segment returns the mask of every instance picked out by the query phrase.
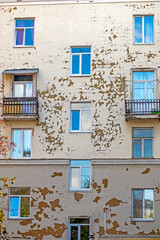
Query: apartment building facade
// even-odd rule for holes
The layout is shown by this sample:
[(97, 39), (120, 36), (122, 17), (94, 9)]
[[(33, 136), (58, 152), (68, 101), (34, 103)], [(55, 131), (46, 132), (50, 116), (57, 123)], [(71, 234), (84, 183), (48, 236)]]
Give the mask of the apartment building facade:
[(97, 1), (76, 1), (0, 0), (0, 73), (1, 118), (5, 123), (1, 128), (1, 134), (7, 136), (14, 145), (11, 150), (7, 152), (7, 160), (1, 156), (0, 165), (0, 176), (16, 177), (16, 181), (7, 194), (0, 201), (0, 205), (5, 211), (5, 227), (12, 239), (36, 239), (46, 240), (57, 239), (68, 240), (107, 239), (160, 239), (160, 178), (159, 174), (160, 162), (160, 95), (159, 91), (160, 67), (159, 55), (160, 51), (160, 1)]

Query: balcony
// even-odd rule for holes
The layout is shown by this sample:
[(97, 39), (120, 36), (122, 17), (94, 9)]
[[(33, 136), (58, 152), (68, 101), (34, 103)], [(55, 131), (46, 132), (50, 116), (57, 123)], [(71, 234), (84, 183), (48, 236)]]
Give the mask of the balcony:
[(145, 119), (160, 118), (160, 99), (149, 99), (145, 100), (125, 100), (125, 116), (126, 120), (133, 119)]
[(8, 98), (3, 98), (3, 118), (7, 120), (37, 120), (38, 118), (38, 101), (37, 97), (24, 97), (20, 98), (12, 97), (6, 97)]

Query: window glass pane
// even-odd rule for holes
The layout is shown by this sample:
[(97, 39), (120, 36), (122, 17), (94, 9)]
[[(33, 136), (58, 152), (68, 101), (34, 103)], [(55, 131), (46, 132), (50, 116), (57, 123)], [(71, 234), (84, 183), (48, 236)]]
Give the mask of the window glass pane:
[(10, 195), (30, 195), (30, 188), (21, 188), (17, 187), (19, 188), (15, 187), (11, 187), (10, 190)]
[(79, 48), (72, 48), (71, 51), (73, 53), (85, 53), (83, 52), (87, 53), (91, 52), (91, 48), (89, 47), (83, 47)]
[(33, 96), (32, 92), (32, 88), (33, 84), (31, 83), (26, 83), (26, 97), (32, 97)]
[(73, 55), (72, 58), (72, 74), (79, 74), (80, 73), (79, 70), (79, 55)]
[(140, 100), (145, 99), (145, 83), (134, 83), (134, 100)]
[(82, 111), (81, 114), (81, 130), (84, 131), (90, 131), (91, 129), (91, 113), (89, 109), (89, 111), (85, 110), (86, 111)]
[(79, 118), (80, 112), (78, 111), (72, 111), (72, 130), (80, 130), (79, 127)]
[(89, 54), (83, 54), (82, 57), (82, 74), (90, 74), (90, 69), (91, 59), (91, 55)]
[(31, 81), (32, 83), (33, 79), (33, 76), (31, 75), (14, 75), (14, 81)]
[(19, 198), (17, 197), (11, 197), (10, 200), (10, 216), (13, 217), (18, 217), (19, 202)]
[(82, 102), (84, 103), (71, 103), (71, 109), (77, 109), (75, 110), (84, 109), (90, 109), (91, 107), (91, 103), (84, 102), (86, 103)]
[(133, 72), (133, 80), (135, 81), (138, 80), (136, 81), (147, 80), (153, 80), (154, 78), (154, 72), (152, 71), (148, 72), (144, 71), (146, 72)]
[(79, 239), (83, 240), (87, 240), (89, 236), (89, 226), (85, 225), (81, 225), (81, 238)]
[(136, 128), (134, 129), (133, 130), (133, 137), (142, 137), (140, 138), (145, 137), (152, 137), (152, 129), (140, 129)]
[(21, 130), (16, 130), (12, 131), (12, 141), (15, 145), (13, 146), (12, 155), (13, 158), (20, 158), (21, 154), (20, 155), (21, 147)]
[(136, 140), (138, 139), (133, 139), (133, 156), (134, 158), (138, 157), (142, 157), (142, 140), (140, 139)]
[(134, 42), (137, 43), (142, 43), (142, 17), (135, 17), (135, 33), (133, 34), (135, 34), (134, 38)]
[(153, 43), (153, 16), (145, 16), (144, 19), (144, 43)]
[(143, 195), (142, 190), (134, 190), (133, 193), (133, 218), (143, 218)]
[(16, 21), (16, 27), (34, 27), (34, 19), (19, 19), (17, 20)]
[(29, 217), (30, 213), (30, 197), (21, 197), (21, 207), (20, 216), (23, 217)]
[(154, 88), (153, 82), (147, 82), (147, 99), (153, 99), (154, 97), (154, 90), (153, 92)]
[(149, 189), (145, 190), (144, 189), (145, 204), (145, 219), (153, 219), (153, 190)]
[(16, 84), (18, 83), (14, 84), (14, 97), (24, 97), (24, 84), (23, 83), (21, 84)]
[(16, 30), (16, 45), (23, 45), (23, 40), (24, 30)]
[(80, 178), (79, 173), (79, 168), (71, 168), (71, 188), (79, 188), (79, 176)]
[(24, 137), (23, 152), (23, 157), (31, 157), (31, 142), (32, 130), (24, 130)]
[(71, 239), (69, 240), (78, 240), (78, 226), (71, 226)]
[(153, 156), (152, 145), (152, 139), (144, 139), (144, 157), (152, 157)]
[(71, 160), (70, 163), (71, 166), (90, 166), (91, 163), (90, 160)]
[(81, 170), (81, 188), (90, 188), (90, 167), (82, 167)]
[(34, 44), (34, 29), (25, 29), (25, 46), (33, 46)]
[(71, 223), (80, 224), (88, 223), (89, 224), (90, 223), (90, 219), (88, 218), (70, 218), (70, 223), (73, 224)]

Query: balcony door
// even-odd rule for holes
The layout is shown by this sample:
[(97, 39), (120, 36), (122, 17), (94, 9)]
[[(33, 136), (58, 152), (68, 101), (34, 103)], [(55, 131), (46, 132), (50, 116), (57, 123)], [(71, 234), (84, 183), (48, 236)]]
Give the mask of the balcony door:
[(142, 72), (138, 71), (134, 71), (133, 74), (133, 100), (135, 100), (135, 102), (133, 106), (133, 111), (139, 113), (150, 113), (152, 109), (153, 107), (154, 109), (154, 104), (152, 100), (154, 99), (154, 71), (144, 71)]
[(33, 97), (33, 84), (32, 75), (16, 75), (14, 76), (13, 93), (13, 97), (20, 98), (26, 98), (26, 100), (23, 99), (22, 101), (19, 101), (19, 105), (20, 105), (22, 109), (20, 110), (22, 113), (23, 114), (32, 114), (33, 110), (33, 106), (32, 102), (27, 99)]

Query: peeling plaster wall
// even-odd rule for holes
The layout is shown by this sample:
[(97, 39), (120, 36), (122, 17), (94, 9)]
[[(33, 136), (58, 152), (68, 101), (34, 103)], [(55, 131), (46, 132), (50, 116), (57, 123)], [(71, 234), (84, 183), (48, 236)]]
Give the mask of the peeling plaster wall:
[[(40, 70), (38, 75), (37, 86), (39, 94), (40, 120), (38, 124), (32, 123), (31, 126), (35, 130), (34, 141), (39, 142), (38, 146), (33, 145), (32, 157), (38, 159), (41, 155), (44, 158), (107, 158), (130, 158), (132, 154), (131, 149), (132, 123), (125, 123), (124, 112), (124, 81), (126, 81), (126, 95), (130, 96), (130, 70), (136, 68), (155, 68), (159, 79), (159, 62), (160, 40), (159, 12), (160, 2), (152, 3), (129, 3), (77, 4), (56, 5), (44, 6), (39, 5), (30, 7), (30, 6), (0, 7), (1, 20), (0, 24), (1, 34), (0, 59), (0, 72), (6, 69), (23, 68), (31, 68), (38, 67)], [(70, 107), (70, 101), (91, 101), (92, 105), (92, 132), (88, 134), (81, 134), (69, 133)], [(84, 46), (90, 44), (92, 51), (92, 73), (90, 77), (69, 77), (70, 55), (70, 46)], [(155, 45), (133, 45), (133, 14), (154, 14)], [(18, 48), (14, 47), (14, 18), (22, 18), (35, 17), (35, 43), (33, 48)], [(139, 127), (152, 126), (156, 129), (159, 125), (158, 121), (152, 122), (147, 121), (133, 122)], [(154, 156), (158, 158), (158, 151), (155, 144)], [(12, 121), (11, 126), (16, 127), (20, 124)], [(160, 142), (160, 136), (158, 133), (154, 140)], [(9, 91), (6, 83), (5, 88), (5, 92)], [(24, 128), (27, 123), (24, 121)], [(114, 151), (116, 145), (117, 151)], [(2, 82), (2, 75), (0, 78)]]
[[(6, 213), (6, 220), (5, 225), (12, 237), (26, 239), (56, 239), (58, 238), (66, 240), (68, 235), (68, 217), (81, 217), (79, 216), (91, 217), (91, 232), (95, 234), (98, 240), (98, 236), (103, 237), (105, 228), (104, 223), (104, 211), (106, 208), (107, 214), (107, 222), (106, 224), (107, 234), (126, 235), (136, 235), (138, 239), (143, 235), (155, 236), (160, 234), (159, 221), (160, 223), (159, 205), (160, 193), (159, 170), (156, 166), (147, 166), (143, 165), (139, 166), (130, 166), (126, 165), (122, 166), (101, 166), (93, 165), (92, 170), (93, 178), (92, 187), (90, 192), (68, 192), (68, 165), (53, 165), (51, 166), (23, 166), (16, 166), (4, 167), (0, 170), (0, 174), (2, 177), (4, 171), (9, 176), (13, 176), (13, 173), (16, 172), (16, 181), (14, 185), (15, 186), (31, 187), (31, 218), (27, 220), (7, 220), (7, 210)], [(136, 222), (131, 220), (131, 189), (140, 187), (143, 188), (150, 188), (154, 189), (154, 221), (150, 222)], [(5, 196), (1, 201), (1, 206), (3, 205), (4, 209), (8, 207), (8, 196)]]
[[(50, 5), (0, 7), (0, 33), (1, 37), (0, 54), (0, 72), (6, 69), (33, 68), (39, 68), (37, 83), (37, 88), (39, 95), (39, 101), (40, 119), (38, 123), (31, 121), (8, 121), (3, 132), (11, 138), (11, 128), (33, 128), (32, 145), (32, 159), (45, 159), (90, 159), (94, 158), (103, 159), (132, 159), (132, 127), (153, 127), (153, 138), (154, 157), (159, 158), (159, 151), (160, 133), (158, 120), (147, 120), (125, 121), (124, 110), (124, 98), (125, 94), (130, 98), (130, 77), (131, 69), (144, 68), (151, 68), (156, 69), (157, 79), (160, 75), (159, 55), (160, 51), (160, 2), (154, 2), (146, 3), (139, 2), (135, 3), (121, 3)], [(7, 229), (13, 237), (25, 239), (39, 239), (48, 240), (52, 238), (67, 239), (68, 233), (68, 216), (87, 216), (92, 218), (91, 232), (96, 234), (96, 239), (104, 236), (104, 210), (107, 209), (107, 234), (159, 235), (159, 224), (160, 220), (159, 207), (159, 170), (158, 166), (142, 165), (125, 166), (96, 165), (92, 168), (93, 172), (93, 182), (91, 192), (68, 192), (68, 165), (38, 166), (14, 166), (9, 164), (0, 168), (0, 175), (17, 176), (15, 186), (31, 187), (31, 219), (26, 221), (18, 220), (6, 220)], [(131, 188), (155, 188), (155, 222), (131, 222)], [(69, 133), (70, 105), (71, 101), (92, 101), (92, 133)], [(87, 46), (91, 46), (92, 55), (92, 72), (90, 77), (69, 77), (70, 57), (70, 46)], [(155, 45), (133, 45), (133, 16), (138, 14), (145, 15), (154, 14)], [(14, 48), (14, 18), (35, 17), (35, 43), (33, 48)], [(4, 88), (5, 94), (9, 94), (9, 80), (7, 75)], [(0, 80), (0, 97), (2, 100), (2, 74)], [(2, 203), (7, 209), (7, 196)], [(126, 94), (124, 90), (124, 81), (126, 81)], [(157, 89), (157, 98), (159, 98), (159, 89)]]

